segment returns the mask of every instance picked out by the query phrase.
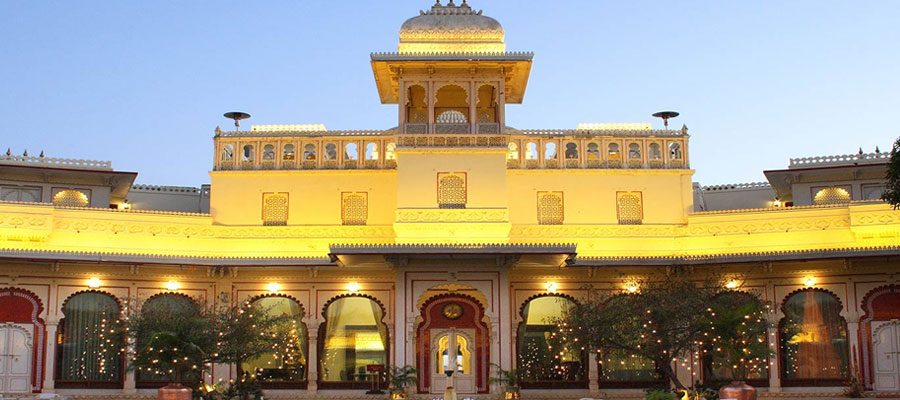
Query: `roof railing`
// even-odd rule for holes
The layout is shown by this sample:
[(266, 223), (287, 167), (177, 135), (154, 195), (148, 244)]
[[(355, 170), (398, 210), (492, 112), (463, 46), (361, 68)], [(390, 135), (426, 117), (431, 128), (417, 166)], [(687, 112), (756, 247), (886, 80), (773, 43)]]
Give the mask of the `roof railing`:
[(789, 168), (802, 168), (811, 166), (838, 165), (870, 164), (887, 162), (890, 157), (890, 152), (875, 152), (873, 153), (861, 153), (845, 155), (836, 155), (811, 157), (793, 158), (790, 159)]
[(30, 166), (37, 167), (58, 168), (75, 169), (112, 171), (112, 161), (105, 161), (81, 159), (58, 158), (34, 156), (0, 155), (0, 164)]

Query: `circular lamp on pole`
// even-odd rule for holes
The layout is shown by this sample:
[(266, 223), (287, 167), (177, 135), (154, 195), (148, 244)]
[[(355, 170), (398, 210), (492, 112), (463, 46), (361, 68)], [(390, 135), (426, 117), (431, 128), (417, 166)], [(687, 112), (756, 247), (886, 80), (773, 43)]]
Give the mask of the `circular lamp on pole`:
[(668, 121), (670, 118), (674, 118), (680, 115), (678, 112), (674, 111), (661, 111), (653, 114), (652, 115), (653, 117), (660, 118), (663, 120), (665, 129), (668, 129)]
[(247, 119), (251, 117), (249, 113), (241, 112), (234, 111), (232, 112), (226, 112), (224, 115), (226, 118), (234, 120), (235, 128), (239, 131), (240, 124), (240, 120)]

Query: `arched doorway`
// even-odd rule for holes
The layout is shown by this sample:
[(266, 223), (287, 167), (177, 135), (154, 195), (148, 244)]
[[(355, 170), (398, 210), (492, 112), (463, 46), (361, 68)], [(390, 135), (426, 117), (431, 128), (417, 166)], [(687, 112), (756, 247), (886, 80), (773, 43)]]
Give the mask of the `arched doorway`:
[[(416, 338), (416, 362), (419, 373), (419, 393), (442, 393), (451, 381), (458, 393), (488, 393), (489, 355), (489, 331), (484, 319), (484, 307), (473, 297), (459, 294), (449, 293), (431, 298), (424, 303), (421, 309), (422, 321), (418, 326)], [(449, 383), (446, 372), (454, 371)]]
[(40, 390), (42, 379), (45, 343), (44, 336), (44, 322), (38, 317), (44, 309), (35, 294), (21, 289), (7, 288), (0, 291), (0, 348), (5, 357), (0, 358), (0, 392), (7, 393), (26, 393)]
[(265, 312), (271, 317), (286, 317), (286, 321), (267, 327), (267, 331), (286, 333), (284, 341), (273, 347), (273, 351), (248, 360), (238, 366), (239, 375), (246, 371), (255, 376), (263, 388), (270, 389), (307, 389), (308, 349), (308, 334), (307, 327), (303, 320), (305, 312), (299, 301), (292, 297), (280, 294), (265, 294), (249, 300), (252, 312)]
[(891, 285), (878, 288), (868, 293), (863, 300), (863, 306), (864, 314), (860, 321), (860, 342), (862, 346), (863, 365), (867, 387), (879, 391), (900, 391), (900, 286)]

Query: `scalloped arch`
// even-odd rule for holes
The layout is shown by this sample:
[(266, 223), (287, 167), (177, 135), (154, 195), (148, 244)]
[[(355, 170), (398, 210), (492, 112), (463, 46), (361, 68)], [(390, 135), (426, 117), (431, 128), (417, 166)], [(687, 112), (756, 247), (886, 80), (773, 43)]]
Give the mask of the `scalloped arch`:
[(106, 291), (97, 289), (89, 289), (75, 292), (66, 297), (66, 298), (61, 304), (60, 311), (65, 310), (66, 305), (71, 299), (77, 295), (87, 293), (93, 293), (102, 294), (110, 297), (114, 300), (121, 311), (123, 307), (121, 300), (116, 296)]
[(44, 306), (39, 296), (33, 292), (29, 290), (20, 288), (10, 287), (0, 289), (0, 296), (11, 295), (14, 293), (18, 293), (25, 296), (29, 297), (35, 302), (37, 306), (33, 316), (33, 318), (37, 318), (44, 310)]
[(433, 303), (442, 300), (449, 298), (462, 298), (467, 299), (481, 306), (481, 313), (486, 315), (486, 309), (484, 305), (475, 297), (464, 293), (452, 292), (454, 293), (444, 293), (438, 294), (428, 298), (423, 304), (419, 311), (423, 310)]
[(326, 315), (329, 306), (334, 302), (341, 299), (345, 298), (356, 297), (360, 297), (369, 299), (373, 301), (379, 305), (382, 311), (382, 323), (387, 315), (387, 310), (383, 303), (378, 299), (371, 295), (362, 293), (345, 293), (331, 298), (323, 305), (322, 309), (321, 314), (323, 318), (327, 319)]
[(900, 293), (900, 285), (890, 284), (875, 288), (866, 293), (861, 302), (864, 313), (860, 320), (871, 318), (871, 311), (872, 313), (871, 305), (872, 301), (878, 297), (884, 294), (893, 293)]
[(533, 300), (544, 297), (558, 297), (566, 299), (570, 301), (577, 306), (581, 303), (577, 299), (570, 295), (562, 293), (555, 293), (543, 292), (538, 294), (533, 295), (527, 298), (520, 304), (518, 316), (519, 314), (523, 319), (527, 316), (524, 315), (525, 307)]
[(840, 307), (842, 314), (844, 311), (844, 307), (842, 299), (838, 295), (831, 291), (823, 288), (803, 288), (795, 290), (786, 295), (781, 302), (779, 306), (779, 310), (783, 313), (786, 313), (784, 308), (786, 303), (791, 297), (795, 295), (803, 292), (816, 291), (824, 293), (829, 295), (833, 297), (838, 303)]
[[(430, 287), (421, 294), (417, 300), (415, 309), (421, 311), (427, 303), (431, 301), (434, 298), (446, 294), (457, 294), (473, 298), (485, 311), (489, 309), (487, 299), (482, 292), (473, 286), (454, 284), (441, 284)], [(432, 292), (432, 290), (438, 290), (450, 286), (454, 291), (441, 292), (437, 293)], [(458, 292), (460, 288), (465, 289), (471, 289), (478, 296), (470, 294)]]
[(305, 317), (307, 317), (306, 312), (306, 308), (296, 297), (285, 294), (277, 293), (265, 293), (249, 298), (247, 302), (252, 304), (253, 302), (267, 298), (283, 298), (288, 299), (292, 301), (297, 304), (300, 308), (300, 314)]
[(182, 297), (188, 300), (195, 306), (200, 306), (197, 300), (186, 294), (178, 292), (166, 291), (153, 294), (141, 303), (143, 306), (152, 300), (165, 296), (171, 296)]

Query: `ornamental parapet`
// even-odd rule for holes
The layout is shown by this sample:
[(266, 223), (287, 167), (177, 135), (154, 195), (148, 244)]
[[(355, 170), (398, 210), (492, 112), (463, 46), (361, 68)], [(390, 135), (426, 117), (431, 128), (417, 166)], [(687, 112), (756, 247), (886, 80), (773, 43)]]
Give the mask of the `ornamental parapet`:
[(856, 165), (865, 164), (874, 164), (887, 163), (890, 158), (890, 152), (876, 152), (872, 153), (863, 153), (843, 155), (818, 156), (814, 157), (790, 158), (789, 169), (804, 168), (824, 166)]
[(35, 156), (0, 155), (0, 164), (7, 165), (14, 165), (38, 167), (51, 168), (62, 168), (69, 169), (90, 170), (113, 171), (111, 161), (106, 161), (79, 159), (59, 158)]

